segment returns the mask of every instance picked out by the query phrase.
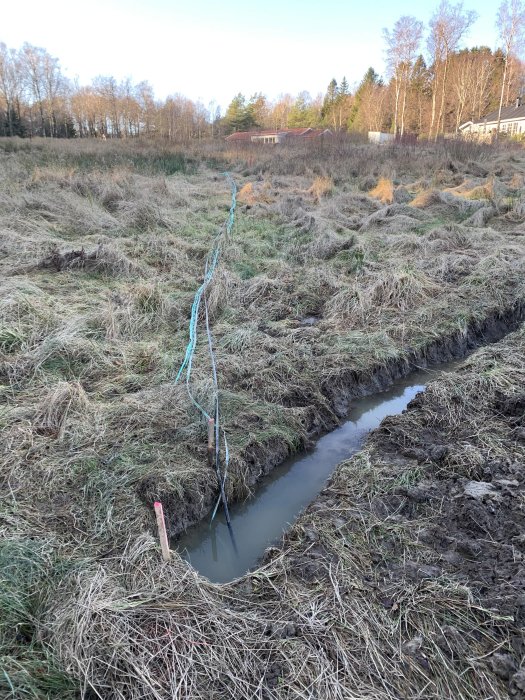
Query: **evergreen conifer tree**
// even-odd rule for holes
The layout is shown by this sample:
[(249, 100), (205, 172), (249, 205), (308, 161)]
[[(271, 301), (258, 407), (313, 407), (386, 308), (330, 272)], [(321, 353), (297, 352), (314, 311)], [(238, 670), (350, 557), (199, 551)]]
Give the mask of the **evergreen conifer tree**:
[(224, 119), (225, 130), (229, 133), (247, 130), (255, 125), (253, 109), (246, 103), (246, 99), (242, 93), (238, 93), (233, 99), (227, 109)]
[(364, 93), (369, 88), (375, 86), (381, 86), (383, 83), (380, 77), (371, 66), (366, 72), (362, 80), (355, 93), (354, 100), (348, 120), (348, 128), (351, 129), (355, 126)]
[(327, 91), (323, 103), (321, 114), (322, 118), (325, 119), (336, 102), (339, 92), (337, 82), (334, 77), (330, 82), (328, 86)]

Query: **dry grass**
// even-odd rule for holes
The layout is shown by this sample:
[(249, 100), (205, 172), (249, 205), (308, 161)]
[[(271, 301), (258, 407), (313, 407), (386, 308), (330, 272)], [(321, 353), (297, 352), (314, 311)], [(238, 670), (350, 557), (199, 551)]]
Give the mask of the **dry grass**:
[[(407, 588), (403, 593), (404, 616), (394, 616), (371, 599), (367, 582), (375, 533), (373, 519), (342, 537), (337, 517), (354, 518), (351, 496), (332, 492), (330, 508), (308, 515), (320, 539), (305, 539), (301, 523), (294, 528), (282, 552), (241, 584), (221, 589), (202, 581), (179, 559), (160, 569), (152, 539), (151, 502), (164, 501), (173, 535), (206, 515), (215, 499), (215, 481), (206, 464), (206, 426), (199, 420), (183, 387), (173, 388), (173, 375), (184, 354), (191, 305), (213, 237), (224, 222), (230, 204), (227, 184), (206, 163), (211, 157), (230, 169), (251, 203), (242, 203), (208, 299), (232, 461), (228, 492), (231, 498), (245, 498), (259, 474), (308, 442), (314, 432), (337, 424), (337, 396), (346, 393), (352, 372), (364, 376), (504, 308), (511, 308), (524, 297), (524, 247), (519, 224), (502, 208), (471, 223), (466, 220), (485, 205), (450, 192), (420, 208), (398, 201), (385, 207), (362, 191), (363, 182), (396, 171), (396, 191), (413, 192), (445, 164), (443, 150), (384, 150), (372, 162), (367, 145), (335, 142), (324, 151), (313, 148), (225, 150), (202, 145), (202, 153), (179, 154), (143, 144), (36, 144), (33, 150), (0, 154), (1, 283), (0, 300), (1, 555), (18, 563), (34, 557), (35, 572), (18, 564), (4, 601), (10, 623), (0, 641), (10, 683), (15, 679), (27, 697), (72, 697), (93, 685), (102, 698), (253, 697), (422, 697), (431, 681), (433, 697), (491, 695), (489, 674), (472, 681), (471, 665), (456, 667), (443, 658), (433, 678), (403, 647), (430, 624), (424, 612), (438, 599), (440, 615), (485, 622), (485, 614), (465, 606), (464, 589)], [(194, 366), (195, 395), (207, 406), (212, 398), (207, 347), (199, 336)], [(507, 164), (496, 193), (525, 171), (521, 157)], [(474, 159), (471, 151), (454, 153), (457, 173)], [(57, 682), (49, 691), (43, 684), (39, 667)], [(25, 630), (21, 641), (8, 635), (11, 628)], [(9, 682), (0, 676), (0, 691), (11, 692)], [(475, 642), (481, 655), (485, 637)]]
[(272, 186), (270, 182), (265, 181), (263, 182), (248, 182), (238, 191), (238, 201), (245, 204), (252, 205), (259, 203), (270, 203), (274, 201), (274, 197), (272, 193)]
[(334, 184), (331, 178), (326, 176), (317, 176), (308, 191), (314, 198), (315, 201), (318, 202), (324, 197), (328, 196), (333, 192), (334, 188)]
[(372, 286), (370, 290), (370, 305), (376, 308), (406, 310), (422, 304), (431, 296), (439, 292), (438, 284), (433, 284), (424, 274), (407, 271), (397, 272), (382, 274), (378, 280)]
[(391, 204), (394, 200), (394, 188), (393, 183), (391, 179), (382, 177), (380, 178), (378, 183), (369, 193), (370, 196), (379, 200), (384, 204)]
[(410, 203), (411, 206), (418, 208), (425, 208), (432, 205), (440, 202), (441, 200), (439, 191), (434, 190), (423, 190), (418, 193)]
[(43, 434), (55, 437), (60, 440), (63, 438), (68, 420), (74, 413), (85, 418), (89, 411), (89, 400), (83, 388), (79, 382), (65, 382), (61, 381), (56, 384), (37, 408), (33, 423), (34, 430), (39, 434)]
[[(429, 424), (448, 432), (453, 448), (439, 474), (446, 470), (456, 478), (478, 468), (484, 454), (498, 459), (508, 433), (491, 411), (493, 401), (520, 396), (525, 378), (522, 355), (523, 333), (474, 357), (460, 372), (435, 382), (419, 404), (375, 433), (361, 454), (342, 464), (322, 494), (292, 528), (280, 545), (269, 549), (262, 567), (233, 583), (221, 586), (206, 583), (175, 553), (172, 563), (161, 565), (155, 545), (149, 537), (137, 538), (118, 559), (118, 573), (111, 562), (100, 563), (62, 579), (58, 594), (46, 600), (46, 638), (53, 646), (65, 667), (89, 687), (103, 688), (107, 697), (277, 698), (300, 697), (338, 698), (369, 697), (392, 700), (399, 697), (456, 698), (471, 700), (486, 696), (502, 700), (521, 683), (519, 674), (502, 678), (500, 660), (512, 659), (512, 635), (518, 633), (510, 618), (482, 604), (468, 582), (450, 572), (428, 542), (435, 514), (400, 507), (425, 489), (424, 466), (394, 457), (384, 448), (394, 439), (405, 449), (427, 433)], [(455, 439), (459, 428), (466, 434), (492, 419), (490, 439), (479, 432), (475, 450)]]

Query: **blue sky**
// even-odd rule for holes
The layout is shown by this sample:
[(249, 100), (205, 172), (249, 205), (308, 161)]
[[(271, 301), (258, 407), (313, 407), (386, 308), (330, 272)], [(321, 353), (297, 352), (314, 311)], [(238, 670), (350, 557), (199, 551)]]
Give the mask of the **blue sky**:
[[(345, 74), (351, 86), (358, 82), (370, 64), (381, 74), (384, 70), (382, 28), (391, 27), (401, 15), (413, 15), (427, 23), (439, 0), (414, 2), (383, 0), (368, 2), (349, 0), (326, 0), (322, 2), (287, 0), (246, 3), (239, 0), (181, 2), (177, 0), (92, 0), (80, 3), (63, 0), (25, 0), (21, 6), (11, 3), (2, 9), (0, 40), (16, 48), (26, 41), (43, 47), (59, 58), (65, 74), (85, 84), (97, 75), (113, 75), (117, 78), (131, 77), (133, 81), (149, 80), (159, 98), (178, 92), (209, 105), (213, 100), (224, 108), (238, 91), (248, 95), (261, 91), (271, 99), (284, 92), (297, 93), (305, 89), (313, 95), (324, 91), (332, 76), (339, 80)], [(477, 10), (480, 15), (465, 44), (496, 46), (494, 23), (497, 5), (483, 0), (465, 1), (465, 8)]]

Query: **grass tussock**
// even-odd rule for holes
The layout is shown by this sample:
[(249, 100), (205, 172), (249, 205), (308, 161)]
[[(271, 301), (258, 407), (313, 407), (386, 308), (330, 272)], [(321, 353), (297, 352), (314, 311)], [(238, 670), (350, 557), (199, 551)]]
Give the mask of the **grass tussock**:
[(423, 190), (418, 193), (410, 203), (410, 206), (423, 209), (428, 207), (434, 204), (438, 204), (441, 202), (440, 193), (435, 190)]
[(253, 205), (259, 203), (272, 203), (274, 200), (271, 183), (267, 181), (261, 182), (255, 181), (257, 182), (248, 182), (238, 191), (238, 201), (248, 205)]
[(371, 286), (370, 293), (370, 306), (386, 309), (392, 308), (402, 311), (420, 304), (432, 294), (438, 291), (437, 286), (432, 284), (430, 280), (420, 273), (406, 271), (380, 275), (380, 279)]
[(391, 204), (394, 200), (394, 186), (392, 180), (388, 178), (384, 177), (380, 178), (378, 183), (373, 189), (368, 192), (370, 196), (379, 200), (384, 204)]
[(38, 433), (48, 435), (62, 440), (68, 418), (74, 415), (85, 417), (89, 414), (90, 402), (80, 382), (69, 382), (59, 381), (48, 393), (37, 408), (33, 421), (34, 430)]
[(334, 184), (331, 178), (326, 176), (317, 176), (314, 180), (308, 191), (313, 197), (316, 202), (318, 202), (324, 197), (331, 195), (334, 190)]
[(29, 539), (22, 536), (2, 538), (0, 546), (0, 643), (2, 651), (2, 673), (0, 677), (0, 692), (3, 697), (40, 698), (62, 698), (72, 700), (78, 696), (78, 682), (60, 666), (50, 650), (39, 635), (40, 625), (43, 621), (45, 592), (51, 590), (61, 575), (68, 574), (68, 564), (53, 554), (53, 539), (33, 536)]

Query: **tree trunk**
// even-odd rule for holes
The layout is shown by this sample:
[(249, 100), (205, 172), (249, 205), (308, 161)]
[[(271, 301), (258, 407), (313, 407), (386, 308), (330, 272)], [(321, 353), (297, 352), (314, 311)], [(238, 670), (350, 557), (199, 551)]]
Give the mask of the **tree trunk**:
[(402, 104), (401, 113), (401, 121), (400, 136), (403, 137), (405, 129), (405, 121), (406, 103), (407, 99), (408, 81), (408, 77), (406, 74), (404, 77), (404, 84)]
[(6, 101), (6, 106), (8, 118), (9, 135), (12, 137), (13, 135), (13, 118), (12, 112), (13, 108), (10, 102), (7, 98)]
[(504, 105), (507, 106), (510, 104), (509, 95), (510, 97), (510, 88), (513, 77), (513, 71), (514, 63), (512, 57), (513, 56), (509, 56), (509, 64), (507, 82), (507, 87), (505, 100)]
[(396, 75), (395, 80), (395, 100), (394, 123), (394, 136), (397, 137), (398, 125), (399, 100), (400, 94), (400, 82), (398, 77)]
[(435, 121), (436, 105), (436, 98), (437, 90), (439, 82), (438, 81), (438, 75), (437, 62), (435, 62), (435, 67), (434, 86), (432, 92), (432, 98), (431, 117), (429, 129), (429, 133), (428, 137), (430, 141), (432, 138), (433, 130)]
[(445, 60), (443, 75), (442, 87), (441, 94), (441, 101), (439, 114), (437, 122), (436, 136), (435, 139), (437, 141), (440, 125), (444, 135), (444, 110), (445, 100), (446, 80), (447, 76), (448, 68), (449, 57), (447, 52)]
[(496, 140), (499, 138), (501, 115), (503, 104), (504, 95), (507, 72), (508, 62), (508, 54), (507, 52), (505, 57), (504, 70), (500, 98), (498, 113), (498, 117), (496, 129)]

